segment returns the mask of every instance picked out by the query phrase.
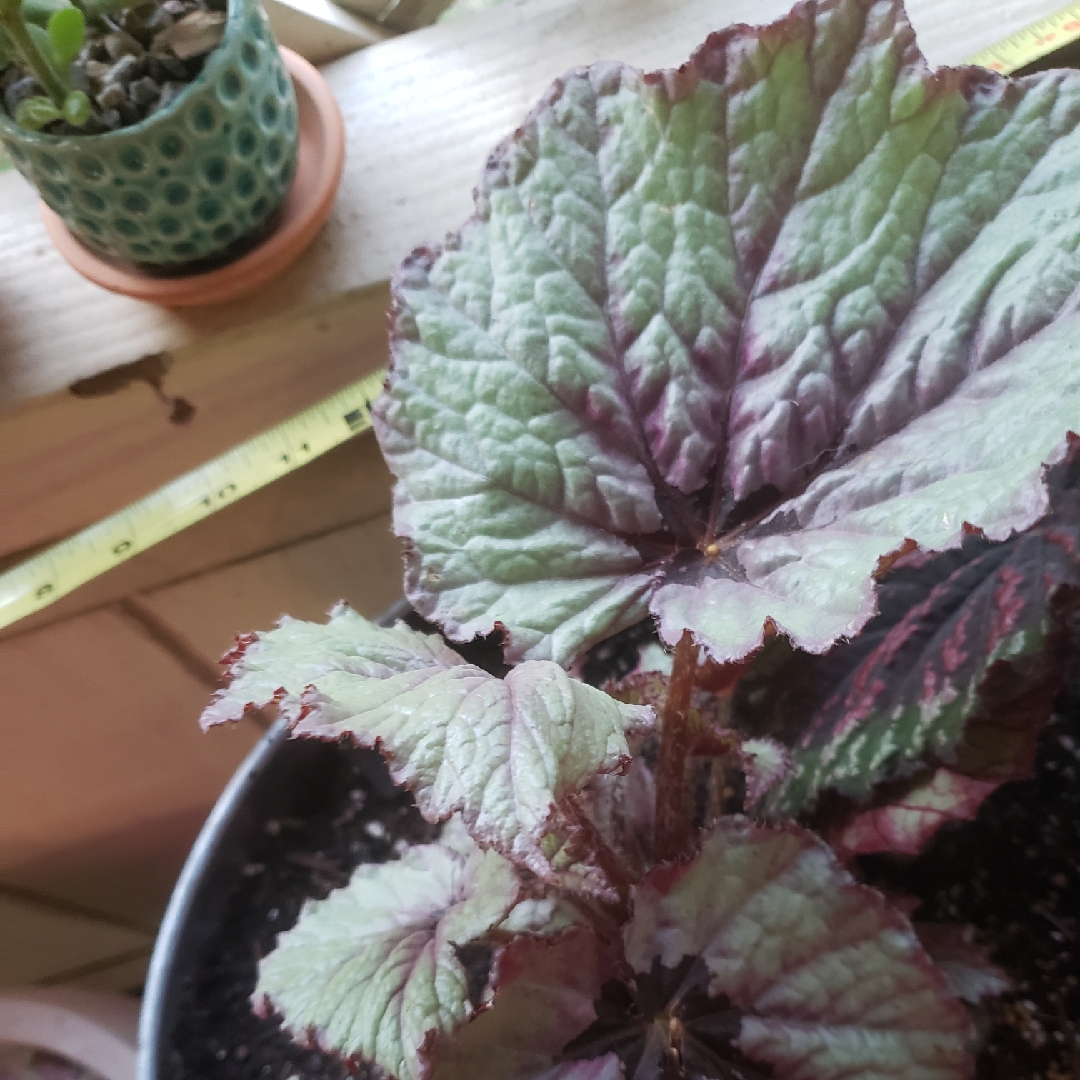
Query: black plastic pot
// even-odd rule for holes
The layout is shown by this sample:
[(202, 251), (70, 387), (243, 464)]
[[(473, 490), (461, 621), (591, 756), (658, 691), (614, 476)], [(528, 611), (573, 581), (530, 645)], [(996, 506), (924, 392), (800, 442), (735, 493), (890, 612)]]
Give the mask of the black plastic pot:
[[(185, 982), (192, 978), (220, 935), (228, 902), (237, 889), (267, 820), (303, 818), (319, 812), (338, 785), (334, 781), (347, 769), (355, 773), (358, 767), (369, 774), (372, 785), (393, 791), (382, 759), (371, 751), (345, 751), (336, 745), (290, 739), (285, 724), (279, 720), (259, 742), (227, 785), (201, 830), (177, 882), (159, 930), (145, 986), (139, 1031), (138, 1080), (172, 1080), (173, 1037), (179, 1023)], [(404, 600), (385, 613), (377, 622), (388, 626), (412, 611)]]

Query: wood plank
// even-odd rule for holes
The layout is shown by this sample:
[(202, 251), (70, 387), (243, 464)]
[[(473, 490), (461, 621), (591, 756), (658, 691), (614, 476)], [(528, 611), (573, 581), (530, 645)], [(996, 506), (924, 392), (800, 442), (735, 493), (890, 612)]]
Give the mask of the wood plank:
[(146, 595), (141, 602), (208, 659), (215, 661), (230, 647), (236, 634), (271, 628), (282, 614), (322, 622), (333, 604), (343, 599), (369, 619), (383, 612), (402, 595), (402, 567), (399, 541), (391, 534), (389, 514), (362, 524), (346, 528), (316, 539), (300, 543)]
[[(765, 22), (789, 9), (788, 0), (520, 0), (469, 19), (436, 26), (378, 44), (330, 65), (325, 72), (345, 114), (350, 147), (341, 192), (331, 219), (310, 250), (286, 274), (252, 298), (226, 306), (179, 313), (108, 294), (77, 277), (50, 247), (37, 215), (35, 194), (14, 172), (0, 176), (0, 233), (6, 240), (0, 276), (0, 404), (10, 406), (150, 353), (176, 350), (234, 330), (234, 348), (260, 331), (263, 320), (328, 302), (346, 291), (386, 280), (393, 266), (411, 247), (457, 226), (469, 213), (469, 193), (489, 149), (516, 124), (551, 79), (572, 66), (614, 56), (647, 69), (681, 63), (708, 32), (735, 21)], [(909, 0), (910, 16), (931, 63), (955, 62), (1061, 7), (1061, 0), (989, 0), (975, 12), (965, 0)]]
[(148, 948), (143, 955), (122, 954), (92, 965), (64, 973), (61, 982), (51, 984), (77, 987), (85, 989), (110, 991), (134, 994), (137, 998), (141, 994), (148, 970), (151, 950)]
[(59, 850), (85, 844), (143, 822), (189, 812), (206, 812), (236, 767), (261, 733), (250, 721), (204, 736), (196, 722), (209, 690), (119, 613), (106, 609), (0, 643), (0, 686), (4, 686), (4, 722), (0, 727), (0, 873), (8, 873)]
[(149, 934), (52, 910), (0, 894), (0, 986), (17, 986), (40, 981), (58, 974), (139, 950), (147, 950), (153, 941)]
[(112, 569), (34, 615), (0, 631), (0, 639), (22, 634), (129, 596), (183, 581), (205, 572), (387, 513), (390, 506), (390, 477), (372, 433), (356, 437), (296, 471)]
[[(92, 910), (102, 917), (152, 932), (160, 922), (176, 879), (210, 808), (202, 802), (196, 806), (153, 816), (142, 816), (90, 838), (83, 837), (71, 844), (59, 839), (55, 846), (0, 872), (0, 895), (29, 891), (34, 896)], [(194, 713), (185, 720), (189, 730), (195, 719)], [(207, 746), (214, 747), (212, 732), (207, 738)]]
[(335, 390), (386, 363), (385, 310), (388, 302), (386, 288), (380, 285), (339, 299), (320, 312), (308, 312), (301, 317), (284, 316), (263, 325), (258, 335), (240, 340), (235, 332), (177, 352), (163, 382), (168, 394), (182, 396), (196, 411), (187, 424), (170, 423), (170, 408), (142, 381), (101, 397), (77, 399), (68, 394), (32, 404), (0, 424), (0, 555), (59, 538), (118, 509), (251, 436), (331, 394)]

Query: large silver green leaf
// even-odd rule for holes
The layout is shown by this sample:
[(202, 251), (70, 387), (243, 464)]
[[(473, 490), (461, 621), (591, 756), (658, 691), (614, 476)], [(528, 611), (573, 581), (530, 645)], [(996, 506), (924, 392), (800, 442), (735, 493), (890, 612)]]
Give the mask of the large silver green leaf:
[(1080, 426), (1080, 322), (1072, 295), (1080, 280), (1080, 73), (1050, 72), (1014, 82), (972, 67), (929, 73), (896, 0), (810, 0), (767, 29), (737, 27), (712, 37), (682, 70), (649, 76), (610, 62), (564, 76), (486, 165), (473, 218), (441, 248), (418, 249), (396, 275), (392, 371), (375, 419), (382, 447), (396, 475), (395, 527), (408, 542), (406, 586), (412, 602), (457, 640), (505, 627), (509, 656), (570, 662), (581, 649), (652, 611), (670, 644), (688, 627), (718, 661), (740, 659), (759, 644), (768, 619), (803, 648), (819, 652), (860, 628), (874, 611), (873, 573), (879, 559), (910, 539), (930, 550), (955, 546), (967, 521), (997, 539), (1033, 523), (1047, 507), (1041, 467), (1061, 457), (1068, 429)]
[(293, 734), (337, 741), (347, 736), (359, 745), (379, 748), (390, 760), (391, 778), (412, 790), (422, 815), (434, 823), (460, 812), (471, 836), (549, 879), (555, 874), (542, 843), (557, 817), (560, 803), (600, 773), (620, 771), (631, 761), (627, 737), (652, 727), (652, 708), (623, 704), (575, 679), (551, 661), (524, 662), (502, 680), (461, 659), (435, 636), (418, 633), (402, 625), (380, 628), (345, 607), (336, 608), (325, 625), (284, 619), (277, 629), (245, 639), (232, 657), (230, 686), (218, 693), (203, 715), (204, 726), (241, 717), (247, 709), (275, 703), (292, 724)]
[(285, 1027), (299, 1038), (307, 1036), (344, 1057), (372, 1061), (400, 1080), (418, 1080), (427, 1074), (421, 1052), (430, 1039), (453, 1032), (472, 1016), (467, 975), (457, 950), (485, 937), (508, 913), (521, 891), (514, 867), (495, 852), (481, 852), (461, 830), (453, 829), (449, 841), (412, 848), (400, 861), (359, 866), (349, 884), (322, 901), (309, 901), (295, 926), (281, 936), (274, 951), (261, 962), (255, 997), (283, 1015)]

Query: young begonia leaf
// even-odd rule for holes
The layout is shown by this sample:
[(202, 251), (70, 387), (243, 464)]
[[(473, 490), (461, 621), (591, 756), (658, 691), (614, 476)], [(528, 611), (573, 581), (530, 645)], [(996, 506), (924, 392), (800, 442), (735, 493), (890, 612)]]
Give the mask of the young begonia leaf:
[(653, 612), (669, 645), (689, 628), (717, 662), (739, 661), (761, 644), (768, 625), (814, 653), (859, 630), (873, 614), (877, 562), (911, 540), (930, 551), (956, 547), (968, 522), (997, 540), (1030, 525), (1047, 510), (1042, 465), (1059, 460), (1080, 410), (1080, 315), (1073, 314), (1080, 267), (1073, 240), (1080, 214), (1080, 72), (1046, 72), (1014, 82), (973, 67), (928, 72), (898, 0), (810, 0), (768, 28), (735, 27), (712, 36), (682, 69), (649, 76), (610, 62), (565, 75), (487, 163), (471, 220), (443, 246), (418, 249), (394, 277), (393, 365), (374, 417), (382, 448), (396, 476), (395, 529), (408, 543), (405, 591), (418, 610), (458, 641), (506, 627), (509, 657), (571, 661), (583, 648)]
[(585, 924), (586, 917), (569, 902), (552, 897), (529, 897), (518, 902), (498, 928), (500, 932), (508, 934), (555, 935), (574, 926)]
[[(638, 974), (677, 968), (686, 957), (701, 957), (718, 1013), (737, 1012), (731, 1045), (752, 1060), (770, 1065), (777, 1080), (874, 1076), (899, 1080), (957, 1080), (970, 1075), (971, 1022), (963, 1006), (946, 992), (944, 976), (934, 968), (907, 920), (872, 889), (856, 884), (818, 837), (792, 824), (777, 828), (755, 825), (742, 818), (726, 818), (707, 839), (692, 864), (658, 866), (635, 892), (634, 916), (626, 932), (626, 958)], [(705, 1049), (723, 1057), (723, 1049), (713, 1045)]]
[(614, 851), (634, 880), (641, 878), (652, 863), (655, 822), (656, 790), (655, 774), (642, 756), (637, 755), (624, 774), (599, 775), (590, 782), (582, 797), (584, 809), (610, 849)]
[(484, 852), (459, 835), (453, 845), (439, 843), (411, 848), (400, 861), (359, 866), (349, 884), (324, 900), (308, 902), (295, 926), (280, 936), (276, 949), (260, 963), (255, 998), (283, 1014), (285, 1027), (298, 1037), (313, 1036), (319, 1044), (348, 1058), (371, 1060), (401, 1080), (417, 1080), (425, 1074), (420, 1052), (431, 1036), (453, 1032), (472, 1015), (466, 973), (456, 949), (481, 939), (507, 915), (519, 897), (520, 883), (512, 865), (494, 852)]
[(766, 794), (792, 774), (795, 766), (789, 751), (775, 740), (769, 738), (745, 739), (738, 750), (739, 763), (745, 775), (745, 801), (747, 806), (752, 806), (759, 802)]
[(517, 938), (498, 955), (490, 984), (495, 994), (490, 1005), (451, 1038), (433, 1036), (424, 1052), (431, 1065), (431, 1080), (524, 1080), (540, 1074), (547, 1080), (612, 1080), (621, 1074), (609, 1060), (576, 1063), (581, 1071), (558, 1072), (555, 1064), (563, 1048), (595, 1020), (594, 1002), (608, 973), (608, 959), (592, 930), (580, 926), (552, 939), (525, 937)]
[(832, 846), (842, 857), (883, 852), (913, 855), (918, 854), (932, 835), (946, 822), (973, 820), (983, 800), (1003, 782), (997, 779), (979, 780), (942, 767), (917, 778), (901, 795), (888, 797), (882, 804), (860, 811), (833, 836), (829, 837)]
[(838, 645), (823, 658), (794, 654), (781, 645), (772, 646), (748, 672), (736, 698), (737, 721), (755, 730), (768, 730), (790, 746), (795, 771), (760, 807), (779, 818), (805, 811), (826, 788), (869, 804), (838, 843), (845, 851), (917, 851), (943, 820), (971, 818), (982, 799), (1001, 783), (1026, 776), (1033, 761), (1037, 734), (1049, 715), (1063, 675), (1069, 614), (1080, 605), (1080, 442), (1046, 476), (1051, 512), (1037, 527), (998, 543), (969, 534), (959, 549), (932, 556), (914, 552), (897, 560), (879, 583), (880, 612), (855, 641)]
[(435, 823), (459, 812), (473, 837), (547, 878), (554, 873), (541, 845), (562, 799), (583, 788), (596, 773), (616, 771), (630, 763), (627, 735), (647, 730), (654, 720), (651, 708), (620, 704), (600, 691), (571, 678), (560, 666), (544, 660), (522, 664), (501, 680), (464, 661), (434, 637), (417, 633), (402, 625), (384, 630), (345, 608), (337, 608), (326, 625), (284, 620), (279, 628), (244, 642), (232, 658), (230, 687), (218, 693), (203, 715), (204, 726), (241, 717), (247, 709), (274, 703), (291, 722), (293, 734), (332, 740), (348, 737), (361, 746), (378, 747), (390, 760), (391, 778), (412, 790), (423, 817)]
[(922, 945), (937, 967), (945, 975), (947, 988), (952, 995), (975, 1006), (985, 998), (1002, 994), (1014, 988), (1014, 984), (1004, 970), (990, 962), (985, 948), (974, 941), (973, 927), (964, 924), (915, 922), (913, 927)]
[(613, 1054), (608, 1054), (601, 1058), (589, 1060), (579, 1060), (562, 1063), (542, 1072), (530, 1075), (527, 1080), (621, 1080), (623, 1073), (622, 1065), (617, 1056)]

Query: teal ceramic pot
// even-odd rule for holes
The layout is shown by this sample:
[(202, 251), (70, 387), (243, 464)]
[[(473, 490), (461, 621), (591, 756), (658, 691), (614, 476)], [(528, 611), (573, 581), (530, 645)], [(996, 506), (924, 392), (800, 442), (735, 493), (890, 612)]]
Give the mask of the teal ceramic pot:
[(243, 239), (257, 233), (286, 196), (295, 168), (297, 149), (297, 107), (292, 85), (258, 0), (230, 0), (223, 42), (208, 56), (201, 74), (172, 103), (138, 124), (113, 132), (88, 136), (57, 136), (22, 130), (0, 109), (0, 136), (16, 166), (79, 239), (96, 253), (121, 261), (167, 268), (226, 257)]

